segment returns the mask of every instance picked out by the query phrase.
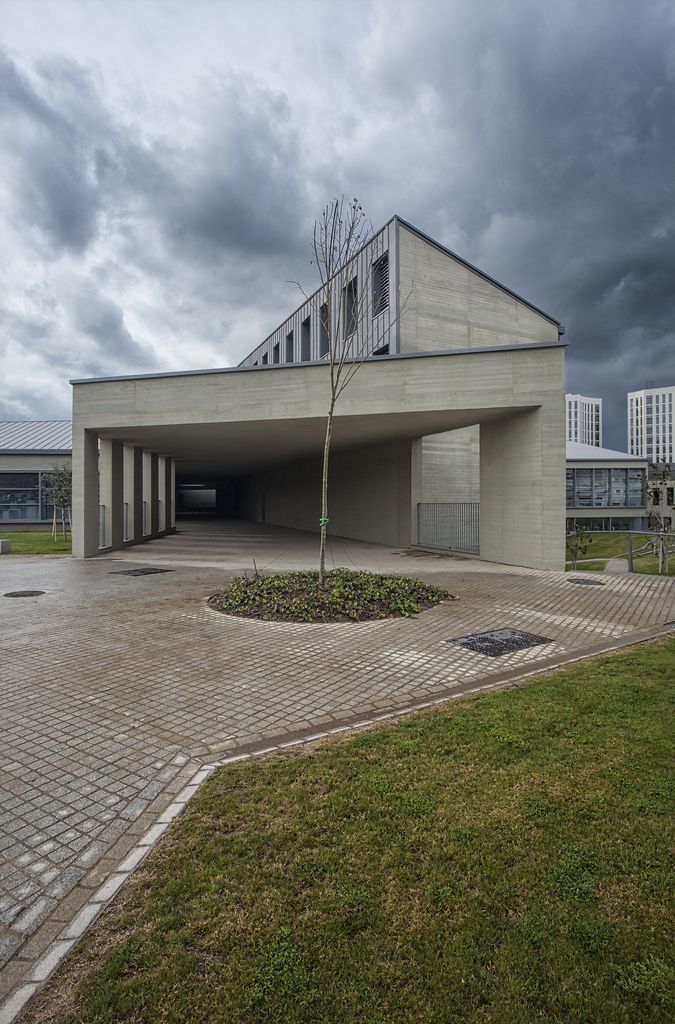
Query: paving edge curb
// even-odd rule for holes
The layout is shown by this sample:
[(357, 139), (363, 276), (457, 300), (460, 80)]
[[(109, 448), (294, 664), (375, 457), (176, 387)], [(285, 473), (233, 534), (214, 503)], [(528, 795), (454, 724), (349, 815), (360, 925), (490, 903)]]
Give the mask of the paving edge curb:
[(644, 630), (555, 659), (551, 659), (526, 672), (515, 670), (503, 674), (487, 683), (453, 692), (447, 691), (438, 696), (409, 702), (398, 708), (343, 722), (317, 732), (309, 730), (290, 740), (288, 736), (263, 746), (255, 746), (203, 765), (190, 777), (189, 781), (132, 848), (120, 863), (41, 955), (28, 975), (0, 1006), (0, 1024), (15, 1024), (31, 999), (49, 980), (75, 946), (112, 901), (121, 887), (147, 857), (172, 822), (183, 810), (207, 778), (218, 768), (350, 732), (372, 728), (384, 722), (403, 717), (469, 696), (509, 688), (572, 664), (663, 637), (675, 632), (675, 622), (669, 622), (654, 629)]

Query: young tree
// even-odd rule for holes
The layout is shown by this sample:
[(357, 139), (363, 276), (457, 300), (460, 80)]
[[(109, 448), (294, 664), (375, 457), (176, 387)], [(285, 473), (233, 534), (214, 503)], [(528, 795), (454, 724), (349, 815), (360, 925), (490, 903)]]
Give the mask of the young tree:
[(67, 535), (67, 522), (70, 523), (70, 511), (72, 499), (72, 470), (67, 466), (54, 464), (50, 473), (43, 478), (50, 492), (50, 498), (53, 504), (52, 538), (56, 541), (58, 529), (57, 524), (57, 511), (61, 512), (61, 524), (64, 540)]
[(568, 532), (567, 546), (571, 556), (572, 564), (572, 569), (575, 570), (579, 556), (585, 553), (588, 547), (592, 542), (592, 538), (589, 537), (581, 522), (577, 522), (575, 528)]
[[(390, 313), (385, 322), (377, 314), (382, 295), (382, 281), (379, 275), (375, 278), (373, 271), (383, 254), (367, 247), (376, 235), (357, 198), (347, 202), (343, 196), (330, 202), (315, 223), (311, 245), (313, 256), (311, 263), (318, 269), (320, 287), (314, 299), (326, 351), (330, 387), (323, 452), (321, 495), (319, 566), (319, 583), (324, 585), (326, 540), (329, 521), (328, 495), (329, 461), (336, 403), (364, 361), (376, 351), (386, 347), (388, 336), (397, 321)], [(298, 283), (303, 294), (309, 299), (302, 286)]]
[(648, 485), (651, 509), (649, 525), (655, 533), (652, 543), (653, 550), (658, 562), (658, 573), (667, 575), (668, 569), (670, 548), (673, 543), (673, 535), (671, 531), (671, 513), (673, 493), (673, 485), (669, 465), (665, 463), (651, 465), (651, 478)]

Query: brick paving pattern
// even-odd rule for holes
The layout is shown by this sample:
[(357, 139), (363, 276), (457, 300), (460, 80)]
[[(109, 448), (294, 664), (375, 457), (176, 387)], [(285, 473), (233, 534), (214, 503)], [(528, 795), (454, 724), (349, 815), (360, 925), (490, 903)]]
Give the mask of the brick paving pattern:
[[(603, 576), (604, 587), (573, 586), (566, 574), (501, 567), (476, 561), (414, 557), (364, 545), (377, 567), (420, 575), (460, 596), (411, 620), (325, 625), (265, 623), (222, 616), (206, 608), (205, 599), (225, 582), (231, 568), (175, 565), (175, 572), (139, 577), (118, 576), (122, 561), (2, 558), (0, 569), (0, 1004), (32, 973), (36, 984), (87, 926), (91, 896), (103, 884), (115, 889), (118, 866), (200, 767), (240, 750), (398, 709), (444, 694), (470, 691), (509, 672), (524, 671), (675, 621), (675, 581), (645, 576)], [(550, 642), (495, 658), (446, 642), (454, 638), (495, 629), (516, 629), (552, 638)], [(3, 599), (6, 590), (44, 589), (41, 598)], [(11, 1020), (9, 1003), (0, 1019)], [(71, 932), (77, 911), (84, 915)]]

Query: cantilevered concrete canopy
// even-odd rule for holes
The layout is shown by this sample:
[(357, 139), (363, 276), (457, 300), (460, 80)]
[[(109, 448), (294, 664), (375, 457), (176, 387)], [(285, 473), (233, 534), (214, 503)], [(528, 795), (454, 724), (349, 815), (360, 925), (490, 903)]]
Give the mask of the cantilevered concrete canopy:
[[(564, 464), (563, 344), (559, 342), (380, 357), (362, 365), (339, 401), (336, 412), (331, 479), (331, 531), (337, 535), (403, 545), (414, 543), (420, 472), (421, 437), (476, 423), (481, 426), (481, 557), (537, 567), (562, 567), (564, 555)], [(240, 516), (303, 529), (318, 529), (320, 462), (328, 397), (328, 366), (323, 362), (105, 379), (73, 382), (74, 554), (83, 557), (162, 534), (172, 528), (175, 470), (238, 479)], [(103, 506), (104, 529), (99, 533), (99, 506)], [(98, 455), (100, 441), (101, 485), (98, 493)]]

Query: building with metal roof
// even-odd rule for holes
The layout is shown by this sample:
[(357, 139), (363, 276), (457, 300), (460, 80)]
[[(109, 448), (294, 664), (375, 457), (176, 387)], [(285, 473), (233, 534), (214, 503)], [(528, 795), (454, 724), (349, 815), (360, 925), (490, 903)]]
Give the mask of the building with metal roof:
[(57, 466), (71, 466), (72, 425), (71, 420), (19, 421), (0, 421), (0, 537), (3, 530), (43, 529), (52, 521), (53, 507), (50, 500), (48, 474)]

